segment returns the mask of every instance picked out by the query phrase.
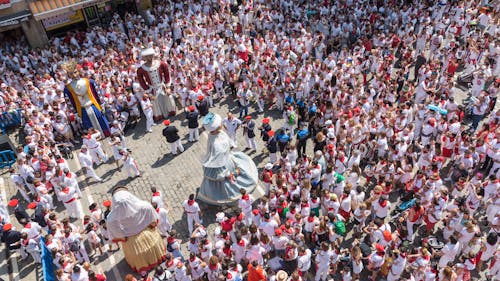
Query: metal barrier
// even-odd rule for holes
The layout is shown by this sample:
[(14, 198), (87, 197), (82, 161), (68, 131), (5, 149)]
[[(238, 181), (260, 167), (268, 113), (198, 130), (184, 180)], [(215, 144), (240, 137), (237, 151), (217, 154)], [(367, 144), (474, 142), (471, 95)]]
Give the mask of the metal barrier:
[(3, 150), (5, 151), (0, 151), (0, 169), (7, 168), (5, 167), (11, 168), (12, 166), (16, 161), (16, 157), (15, 153), (11, 150)]
[(1, 128), (3, 134), (7, 134), (6, 133), (7, 128), (22, 125), (22, 116), (21, 109), (18, 109), (14, 111), (5, 112), (0, 115), (0, 130)]

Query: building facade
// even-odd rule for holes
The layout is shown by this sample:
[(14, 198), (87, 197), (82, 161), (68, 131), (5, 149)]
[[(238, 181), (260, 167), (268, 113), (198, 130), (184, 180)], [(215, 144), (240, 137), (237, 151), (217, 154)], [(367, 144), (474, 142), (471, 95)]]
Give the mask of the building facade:
[(70, 30), (81, 29), (97, 25), (106, 26), (112, 18), (113, 13), (117, 12), (134, 11), (141, 13), (152, 7), (151, 0), (33, 0), (29, 1), (23, 0), (0, 0), (0, 39), (5, 36), (14, 37), (24, 35), (27, 40), (32, 47), (37, 47), (45, 45), (51, 36), (59, 36)]

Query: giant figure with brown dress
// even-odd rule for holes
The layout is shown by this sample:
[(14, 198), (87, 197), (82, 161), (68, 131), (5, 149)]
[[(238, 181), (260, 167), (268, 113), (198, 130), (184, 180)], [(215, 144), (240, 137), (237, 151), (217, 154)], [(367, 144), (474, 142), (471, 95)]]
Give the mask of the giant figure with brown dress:
[(176, 115), (176, 106), (174, 97), (169, 89), (170, 79), (169, 67), (165, 62), (160, 60), (155, 57), (155, 52), (153, 48), (142, 49), (141, 56), (144, 62), (137, 70), (137, 77), (142, 88), (153, 100), (153, 117), (156, 122), (169, 117)]

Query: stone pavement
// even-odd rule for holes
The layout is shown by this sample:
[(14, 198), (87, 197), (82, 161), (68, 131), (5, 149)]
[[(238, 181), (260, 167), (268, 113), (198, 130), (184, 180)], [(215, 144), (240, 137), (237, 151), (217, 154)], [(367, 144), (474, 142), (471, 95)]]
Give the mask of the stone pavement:
[[(196, 193), (202, 180), (202, 169), (200, 161), (206, 150), (206, 134), (201, 130), (200, 141), (195, 143), (188, 143), (188, 135), (187, 123), (182, 112), (170, 120), (179, 130), (186, 151), (174, 157), (169, 153), (170, 148), (161, 134), (163, 127), (162, 123), (153, 127), (153, 133), (145, 133), (145, 123), (142, 119), (139, 124), (126, 132), (126, 145), (132, 150), (132, 154), (143, 173), (142, 177), (129, 180), (125, 170), (119, 171), (113, 162), (100, 165), (96, 170), (97, 174), (106, 180), (103, 184), (90, 181), (88, 186), (80, 172), (79, 174), (80, 185), (84, 193), (81, 203), (84, 213), (88, 213), (88, 205), (92, 202), (97, 202), (100, 207), (104, 200), (112, 198), (110, 193), (114, 186), (126, 185), (132, 193), (143, 199), (149, 201), (151, 197), (150, 187), (155, 186), (160, 189), (170, 210), (169, 217), (173, 227), (178, 233), (183, 245), (183, 251), (186, 255), (186, 244), (188, 240), (187, 225), (181, 204), (191, 193)], [(100, 257), (93, 257), (93, 265), (100, 271), (105, 272), (109, 280), (123, 280), (125, 275), (132, 272), (126, 263), (121, 251), (116, 251), (111, 254), (107, 253)], [(36, 267), (30, 258), (24, 261), (16, 262), (15, 254), (10, 260), (9, 275), (5, 277), (5, 263), (0, 263), (0, 279), (9, 280), (42, 280), (40, 267)], [(203, 221), (211, 234), (214, 227), (215, 214), (220, 211), (229, 212), (233, 211), (234, 206), (215, 207), (200, 203), (203, 213)], [(276, 110), (268, 110), (259, 114), (254, 106), (249, 110), (259, 126), (263, 117), (271, 117), (271, 127), (275, 130), (283, 125), (281, 114)], [(238, 106), (232, 100), (218, 103), (211, 111), (225, 117), (230, 110), (238, 118)], [(14, 197), (20, 198), (7, 174), (4, 174), (4, 186), (0, 184), (0, 188), (4, 193), (4, 202)], [(251, 156), (260, 170), (270, 159), (261, 152), (263, 145), (258, 132), (257, 138), (258, 151)], [(74, 152), (74, 159), (68, 161), (73, 171), (80, 171), (77, 159), (78, 148)], [(245, 143), (240, 129), (237, 151), (245, 148)], [(111, 150), (105, 139), (103, 142), (107, 155), (111, 156)], [(59, 204), (57, 210), (65, 216), (65, 208)], [(307, 154), (312, 154), (312, 141), (309, 141)], [(459, 101), (466, 97), (465, 92), (459, 91)], [(77, 220), (76, 224), (82, 223)]]
[[(150, 188), (154, 186), (160, 189), (170, 210), (169, 214), (170, 221), (182, 240), (183, 252), (187, 253), (186, 244), (188, 240), (187, 224), (181, 203), (192, 193), (196, 193), (202, 180), (203, 173), (200, 161), (206, 150), (207, 135), (200, 129), (200, 141), (193, 143), (188, 143), (188, 128), (183, 112), (170, 119), (178, 129), (185, 149), (183, 153), (173, 157), (170, 151), (170, 147), (161, 134), (164, 127), (161, 123), (153, 127), (153, 133), (145, 133), (145, 121), (141, 120), (137, 126), (126, 131), (126, 145), (130, 149), (144, 176), (129, 180), (125, 169), (118, 170), (112, 160), (96, 168), (96, 173), (106, 181), (102, 183), (97, 183), (91, 179), (88, 186), (82, 174), (79, 172), (79, 181), (84, 195), (80, 201), (84, 213), (88, 214), (88, 207), (90, 203), (95, 202), (102, 208), (102, 202), (111, 198), (111, 191), (115, 186), (124, 185), (139, 198), (150, 201), (152, 195)], [(109, 280), (123, 280), (125, 275), (132, 272), (126, 263), (122, 251), (116, 251), (110, 255), (106, 253), (99, 257), (94, 257), (93, 262), (97, 269), (105, 272)], [(14, 273), (11, 280), (19, 280), (14, 277), (18, 276), (21, 280), (41, 280), (40, 269), (35, 267), (30, 258), (17, 264), (22, 269), (18, 274)], [(220, 211), (229, 212), (233, 211), (234, 206), (217, 207), (204, 204), (200, 202), (203, 223), (211, 230), (215, 227), (215, 214)], [(250, 108), (249, 112), (259, 126), (263, 117), (271, 117), (271, 127), (276, 129), (282, 126), (281, 114), (276, 110), (267, 110), (262, 113), (258, 113), (255, 108)], [(232, 112), (236, 118), (239, 114), (237, 104), (231, 100), (218, 103), (209, 111), (220, 114), (224, 118), (228, 112)], [(259, 172), (270, 158), (261, 153), (264, 144), (260, 138), (260, 132), (256, 131), (258, 151), (250, 155), (258, 166)], [(16, 194), (16, 188), (5, 173), (5, 189), (7, 196), (7, 201), (13, 197), (22, 198)], [(77, 156), (79, 149), (74, 149), (74, 158), (68, 161), (73, 172), (80, 171)], [(241, 127), (238, 134), (238, 147), (234, 150), (242, 150), (246, 148)], [(112, 156), (111, 149), (106, 140), (102, 142), (108, 156)], [(61, 217), (65, 216), (65, 209), (62, 205), (58, 205), (57, 211), (61, 213)], [(78, 225), (81, 221), (73, 222)], [(312, 151), (312, 144), (308, 148)]]

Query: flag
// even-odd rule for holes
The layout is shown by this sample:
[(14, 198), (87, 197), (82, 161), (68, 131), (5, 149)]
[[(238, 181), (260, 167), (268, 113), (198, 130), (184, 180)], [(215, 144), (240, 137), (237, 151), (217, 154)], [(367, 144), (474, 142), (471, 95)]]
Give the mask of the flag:
[(51, 251), (46, 247), (43, 237), (39, 239), (41, 240), (40, 241), (42, 252), (42, 266), (43, 280), (46, 281), (55, 281), (57, 280), (55, 274), (53, 266), (53, 259)]

